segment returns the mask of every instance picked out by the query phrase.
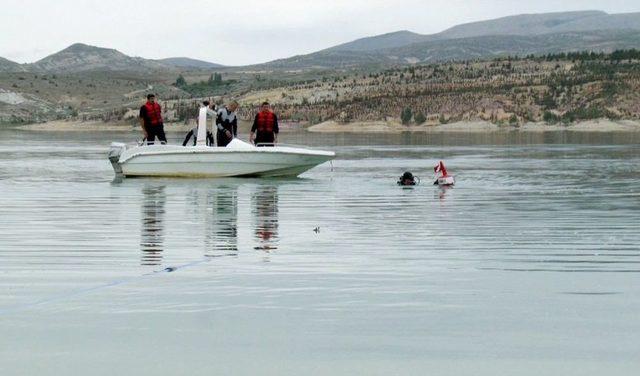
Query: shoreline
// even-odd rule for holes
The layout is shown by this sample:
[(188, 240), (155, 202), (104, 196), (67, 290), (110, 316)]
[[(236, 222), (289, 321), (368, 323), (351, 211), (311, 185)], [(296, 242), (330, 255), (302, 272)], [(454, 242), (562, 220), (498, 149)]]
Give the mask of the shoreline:
[(549, 124), (541, 122), (531, 122), (516, 126), (508, 125), (499, 125), (485, 121), (468, 121), (436, 125), (403, 125), (396, 121), (377, 121), (342, 123), (327, 121), (307, 128), (308, 132), (327, 133), (392, 133), (413, 132), (436, 133), (482, 133), (505, 132), (560, 132), (564, 131), (579, 132), (640, 132), (640, 121), (626, 120), (596, 119), (567, 125), (555, 124)]
[[(624, 120), (597, 119), (566, 125), (557, 124), (553, 125), (539, 122), (526, 123), (518, 126), (504, 125), (499, 125), (484, 121), (469, 121), (435, 125), (403, 125), (397, 121), (373, 121), (342, 123), (334, 121), (328, 121), (305, 128), (306, 131), (313, 133), (355, 133), (359, 134), (376, 133), (393, 133), (412, 132), (435, 133), (482, 133), (505, 132), (560, 132), (564, 131), (577, 132), (640, 132), (640, 121)], [(43, 123), (11, 126), (10, 128), (31, 131), (60, 132), (65, 131), (81, 132), (90, 131), (140, 132), (140, 126), (127, 123), (122, 123), (95, 121), (51, 121)], [(188, 132), (194, 124), (174, 123), (166, 123), (164, 131), (168, 133), (179, 132)], [(282, 132), (288, 132), (296, 130), (284, 128)]]
[[(20, 125), (11, 128), (30, 131), (58, 132), (65, 131), (77, 132), (96, 131), (133, 132), (141, 132), (140, 124), (133, 125), (128, 123), (93, 121), (52, 121), (43, 123)], [(165, 126), (165, 132), (188, 132), (194, 125), (186, 125), (182, 123), (167, 123)]]

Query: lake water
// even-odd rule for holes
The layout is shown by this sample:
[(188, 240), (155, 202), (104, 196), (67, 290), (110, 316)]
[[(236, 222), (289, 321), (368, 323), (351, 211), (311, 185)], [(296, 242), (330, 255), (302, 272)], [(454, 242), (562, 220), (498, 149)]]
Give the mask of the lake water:
[[(0, 130), (0, 373), (4, 375), (427, 375), (636, 375), (640, 370), (640, 138), (637, 134), (523, 133), (465, 135), (318, 135), (299, 133), (281, 135), (285, 142), (318, 146), (337, 151), (338, 158), (293, 180), (238, 179), (202, 180), (156, 179), (115, 180), (105, 152), (111, 140), (132, 140), (133, 134), (42, 133)], [(457, 179), (456, 188), (443, 190), (431, 185), (432, 166), (441, 158)], [(422, 185), (404, 190), (394, 183), (405, 169), (422, 178)]]

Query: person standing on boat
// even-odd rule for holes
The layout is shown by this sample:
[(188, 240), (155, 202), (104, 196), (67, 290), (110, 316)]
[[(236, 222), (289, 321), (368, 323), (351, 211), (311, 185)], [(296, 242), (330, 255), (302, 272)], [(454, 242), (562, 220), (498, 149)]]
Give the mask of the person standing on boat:
[(237, 136), (237, 116), (236, 111), (239, 105), (236, 101), (233, 101), (219, 110), (218, 110), (216, 119), (217, 133), (216, 135), (217, 139), (217, 146), (222, 147), (227, 146), (230, 141)]
[(260, 112), (256, 116), (250, 134), (250, 141), (254, 143), (257, 146), (272, 146), (277, 143), (277, 137), (279, 130), (277, 117), (270, 108), (270, 104), (266, 101), (262, 103)]
[(166, 136), (164, 130), (161, 106), (156, 101), (155, 94), (147, 94), (147, 102), (140, 108), (139, 119), (147, 144), (153, 144), (156, 137), (163, 143), (167, 142)]
[[(198, 119), (196, 119), (196, 126), (189, 131), (186, 135), (184, 140), (182, 146), (186, 146), (190, 139), (193, 137), (193, 145), (194, 147), (197, 143)], [(202, 106), (207, 108), (207, 116), (213, 116), (217, 113), (211, 108), (216, 105), (210, 105), (210, 101), (206, 100), (202, 102)], [(214, 146), (213, 134), (208, 129), (206, 132), (206, 146)], [(205, 126), (206, 128), (206, 123)]]

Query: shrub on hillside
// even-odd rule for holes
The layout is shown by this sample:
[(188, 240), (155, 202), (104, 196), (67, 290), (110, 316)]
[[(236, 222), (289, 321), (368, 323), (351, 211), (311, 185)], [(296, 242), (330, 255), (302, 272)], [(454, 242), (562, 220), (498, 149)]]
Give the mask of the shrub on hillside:
[(560, 121), (560, 117), (557, 115), (549, 111), (545, 111), (543, 115), (543, 120), (548, 124), (556, 124)]
[(418, 112), (414, 117), (416, 124), (422, 124), (427, 120), (426, 116), (422, 112)]

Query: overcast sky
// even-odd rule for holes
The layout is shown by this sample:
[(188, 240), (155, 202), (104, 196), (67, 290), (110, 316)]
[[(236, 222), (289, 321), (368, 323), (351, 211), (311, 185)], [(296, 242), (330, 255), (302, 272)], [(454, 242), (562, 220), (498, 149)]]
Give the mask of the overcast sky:
[(159, 1), (116, 0), (84, 1), (60, 0), (35, 1), (25, 0), (0, 0), (0, 56), (22, 63), (35, 61), (77, 42), (116, 49), (128, 55), (155, 58), (186, 56), (229, 65), (246, 65), (311, 52), (362, 37), (400, 30), (408, 30), (425, 34), (435, 33), (458, 24), (524, 13), (535, 13), (577, 10), (603, 10), (609, 13), (640, 12), (640, 0), (517, 0), (513, 1), (499, 0), (382, 0), (321, 0), (315, 1), (299, 0), (269, 1), (261, 0), (207, 1), (203, 0)]

